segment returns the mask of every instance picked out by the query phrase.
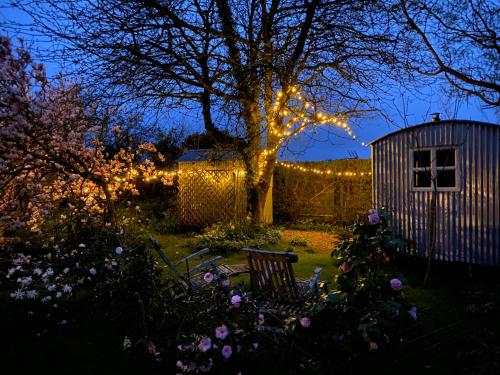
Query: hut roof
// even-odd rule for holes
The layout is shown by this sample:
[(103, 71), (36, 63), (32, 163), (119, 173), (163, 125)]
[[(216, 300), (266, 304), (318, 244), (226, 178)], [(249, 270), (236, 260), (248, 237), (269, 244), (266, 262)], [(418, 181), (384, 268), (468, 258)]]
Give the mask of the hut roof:
[(183, 155), (178, 159), (178, 162), (191, 162), (216, 161), (225, 161), (242, 160), (241, 154), (235, 150), (231, 149), (197, 149), (195, 150), (189, 150), (185, 151)]
[(386, 138), (402, 132), (410, 130), (416, 128), (446, 124), (456, 124), (458, 123), (471, 125), (488, 126), (499, 127), (499, 124), (488, 123), (484, 122), (467, 120), (461, 120), (451, 119), (449, 120), (445, 120), (430, 122), (425, 123), (403, 128), (387, 134), (376, 139), (368, 143), (368, 145), (373, 145)]

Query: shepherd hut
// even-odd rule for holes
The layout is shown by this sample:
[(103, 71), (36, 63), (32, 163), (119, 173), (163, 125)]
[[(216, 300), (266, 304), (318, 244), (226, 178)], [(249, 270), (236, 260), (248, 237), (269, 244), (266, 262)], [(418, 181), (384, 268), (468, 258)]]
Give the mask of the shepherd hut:
[(372, 167), (373, 181), (372, 189), (374, 206), (392, 212), (390, 224), (395, 233), (409, 241), (408, 252), (422, 257), (431, 254), (435, 259), (489, 265), (500, 265), (500, 125), (473, 121), (451, 120), (441, 121), (436, 115), (431, 122), (398, 130), (372, 142)]
[[(247, 197), (245, 181), (245, 167), (241, 156), (238, 152), (228, 149), (200, 149), (186, 151), (178, 160), (179, 177), (178, 182), (179, 187), (178, 196), (178, 209), (180, 221), (185, 225), (196, 226), (203, 226), (216, 223), (245, 222), (247, 214)], [(266, 222), (272, 222), (272, 183), (267, 196), (265, 210)]]

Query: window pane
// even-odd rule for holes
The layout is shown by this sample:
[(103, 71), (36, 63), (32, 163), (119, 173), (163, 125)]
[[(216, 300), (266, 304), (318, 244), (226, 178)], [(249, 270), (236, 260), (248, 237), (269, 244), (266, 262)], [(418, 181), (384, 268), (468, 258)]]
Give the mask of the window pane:
[(448, 166), (455, 166), (455, 149), (451, 148), (450, 149), (446, 149), (436, 150), (436, 163), (437, 167)]
[(415, 168), (423, 168), (425, 167), (430, 168), (431, 162), (431, 154), (430, 150), (425, 150), (427, 151), (414, 151), (413, 153), (414, 165)]
[(456, 183), (455, 170), (448, 170), (444, 171), (438, 172), (437, 179), (437, 186), (440, 187), (455, 187)]
[(430, 173), (425, 171), (416, 171), (418, 172), (414, 172), (414, 187), (431, 187), (431, 184)]

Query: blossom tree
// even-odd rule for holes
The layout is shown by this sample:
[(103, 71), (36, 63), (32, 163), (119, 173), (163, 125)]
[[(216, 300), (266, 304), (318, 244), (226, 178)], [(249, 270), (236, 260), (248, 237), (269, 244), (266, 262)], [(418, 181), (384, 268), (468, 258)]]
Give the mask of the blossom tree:
[(137, 195), (136, 183), (138, 176), (154, 174), (154, 164), (147, 161), (138, 167), (133, 167), (141, 152), (155, 153), (153, 144), (141, 144), (135, 150), (120, 148), (113, 157), (107, 157), (103, 143), (99, 137), (101, 129), (90, 120), (91, 110), (87, 110), (83, 104), (79, 86), (61, 79), (49, 83), (43, 64), (35, 64), (27, 50), (21, 47), (15, 50), (8, 38), (0, 38), (0, 228), (29, 225), (36, 229), (39, 221), (48, 215), (58, 202), (65, 201), (76, 210), (82, 210), (94, 214), (104, 214), (109, 222), (114, 222), (114, 202), (126, 191)]

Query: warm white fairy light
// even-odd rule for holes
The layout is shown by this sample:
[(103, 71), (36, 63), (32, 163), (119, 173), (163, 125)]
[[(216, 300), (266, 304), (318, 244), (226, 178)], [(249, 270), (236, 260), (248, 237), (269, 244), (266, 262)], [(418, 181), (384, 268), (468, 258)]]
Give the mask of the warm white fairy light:
[(312, 173), (320, 175), (329, 175), (341, 177), (364, 177), (371, 176), (372, 172), (366, 172), (344, 171), (335, 171), (331, 169), (308, 168), (298, 164), (276, 161), (277, 165), (302, 172), (308, 173)]

